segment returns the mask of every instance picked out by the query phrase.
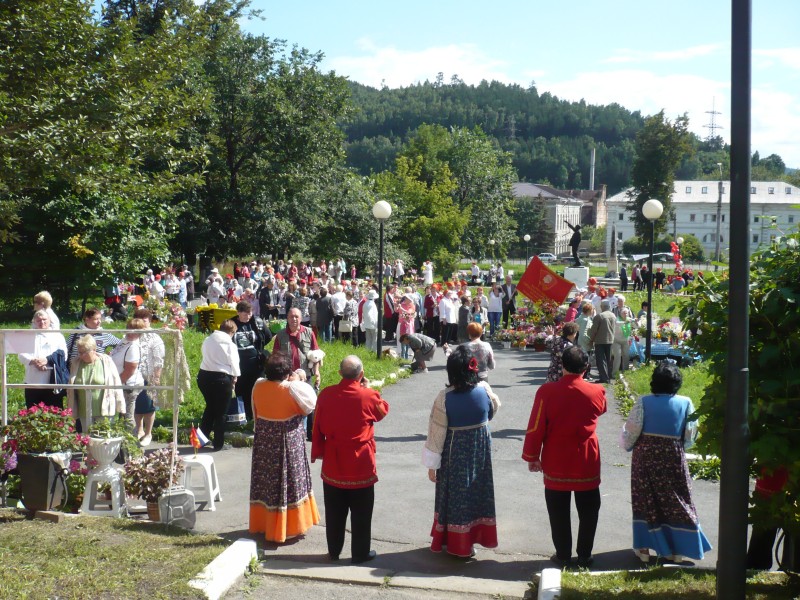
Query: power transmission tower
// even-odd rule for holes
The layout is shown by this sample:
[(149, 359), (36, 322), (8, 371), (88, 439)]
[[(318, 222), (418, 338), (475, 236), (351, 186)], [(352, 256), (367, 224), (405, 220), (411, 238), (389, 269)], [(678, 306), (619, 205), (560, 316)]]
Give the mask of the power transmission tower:
[(710, 119), (711, 123), (703, 126), (709, 129), (709, 135), (706, 139), (706, 141), (711, 141), (717, 137), (717, 130), (724, 128), (716, 123), (716, 116), (723, 114), (720, 112), (715, 110), (715, 96), (712, 100), (712, 111), (705, 111), (707, 114), (711, 115)]

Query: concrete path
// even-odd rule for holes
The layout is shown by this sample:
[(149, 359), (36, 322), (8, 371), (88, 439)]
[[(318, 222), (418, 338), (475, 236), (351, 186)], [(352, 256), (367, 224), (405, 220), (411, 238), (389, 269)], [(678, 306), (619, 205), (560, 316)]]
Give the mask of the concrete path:
[[(535, 572), (552, 565), (547, 558), (554, 553), (545, 506), (541, 474), (530, 473), (520, 457), (523, 439), (536, 390), (546, 374), (550, 354), (513, 350), (496, 350), (497, 368), (490, 374), (490, 383), (504, 404), (491, 423), (499, 547), (493, 550), (479, 548), (477, 559), (468, 561), (430, 552), (428, 547), (433, 516), (434, 488), (420, 462), (431, 404), (446, 380), (443, 354), (438, 350), (427, 374), (417, 374), (383, 390), (390, 407), (390, 414), (375, 427), (378, 451), (378, 477), (373, 524), (373, 547), (379, 554), (367, 567), (391, 573), (409, 572), (427, 576), (455, 576), (527, 583)], [(602, 505), (594, 551), (594, 570), (634, 569), (640, 566), (631, 549), (630, 455), (618, 447), (619, 432), (623, 421), (609, 392), (609, 412), (600, 419), (598, 431), (602, 460)], [(214, 454), (221, 483), (223, 501), (216, 504), (216, 512), (198, 511), (197, 529), (230, 538), (251, 537), (248, 531), (248, 503), (251, 450), (234, 449)], [(325, 521), (319, 473), (320, 463), (312, 464), (313, 483), (323, 523), (311, 529), (304, 538), (280, 545), (259, 541), (267, 560), (292, 561), (306, 567), (329, 565), (325, 540)], [(719, 487), (715, 483), (695, 481), (693, 495), (705, 533), (715, 548), (717, 542)], [(697, 566), (713, 567), (717, 561), (714, 549)], [(349, 566), (349, 536), (341, 558)], [(573, 532), (577, 531), (577, 516), (573, 508)]]

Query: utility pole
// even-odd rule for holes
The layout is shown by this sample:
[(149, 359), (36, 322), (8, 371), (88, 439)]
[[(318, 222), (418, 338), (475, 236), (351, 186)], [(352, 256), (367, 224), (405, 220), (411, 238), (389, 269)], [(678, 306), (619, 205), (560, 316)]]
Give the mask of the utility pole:
[(722, 163), (716, 163), (719, 169), (720, 177), (718, 184), (718, 196), (716, 216), (716, 226), (715, 249), (715, 259), (718, 263), (720, 260), (720, 239), (721, 217), (722, 196), (723, 192), (722, 171)]

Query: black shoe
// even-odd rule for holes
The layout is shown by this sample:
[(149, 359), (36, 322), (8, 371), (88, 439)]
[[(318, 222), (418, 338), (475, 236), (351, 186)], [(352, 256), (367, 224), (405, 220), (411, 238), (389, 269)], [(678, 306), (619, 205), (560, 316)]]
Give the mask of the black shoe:
[(593, 564), (594, 560), (592, 556), (587, 557), (577, 557), (577, 566), (581, 568), (589, 568)]
[(558, 567), (562, 569), (570, 567), (572, 563), (571, 558), (565, 559), (560, 558), (555, 554), (550, 557), (550, 561), (554, 563)]
[(377, 554), (375, 550), (370, 550), (366, 556), (358, 558), (354, 556), (351, 560), (351, 564), (361, 564), (372, 560), (376, 558)]
[(329, 553), (329, 557), (331, 561), (335, 561), (334, 562), (339, 560), (339, 555), (337, 554), (333, 554)]

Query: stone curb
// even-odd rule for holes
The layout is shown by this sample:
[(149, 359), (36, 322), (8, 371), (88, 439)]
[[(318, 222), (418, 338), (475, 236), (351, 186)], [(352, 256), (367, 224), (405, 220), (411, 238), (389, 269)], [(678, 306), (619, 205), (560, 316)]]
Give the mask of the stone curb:
[(442, 576), (404, 571), (398, 572), (387, 569), (360, 566), (340, 565), (333, 563), (328, 565), (271, 559), (262, 563), (261, 573), (265, 575), (311, 579), (321, 581), (425, 590), (431, 590), (469, 594), (499, 595), (504, 597), (523, 598), (529, 589), (528, 583), (454, 576)]
[(217, 600), (233, 587), (246, 572), (253, 559), (257, 559), (257, 545), (255, 541), (241, 538), (226, 549), (189, 582), (188, 586), (200, 590), (208, 600)]

